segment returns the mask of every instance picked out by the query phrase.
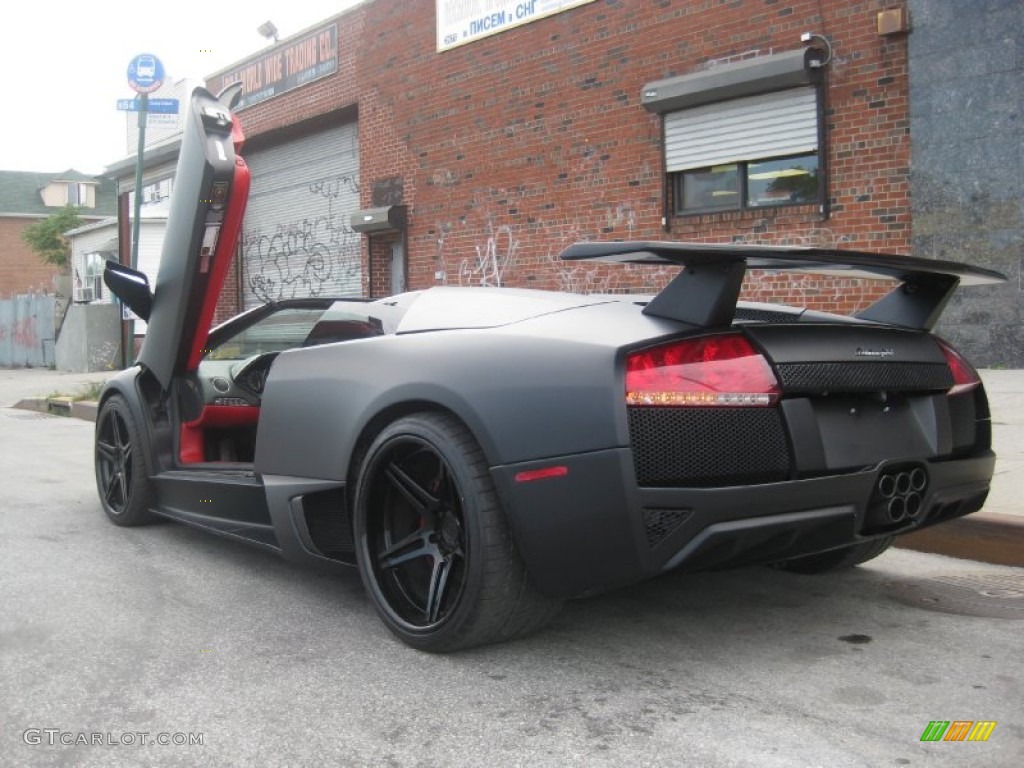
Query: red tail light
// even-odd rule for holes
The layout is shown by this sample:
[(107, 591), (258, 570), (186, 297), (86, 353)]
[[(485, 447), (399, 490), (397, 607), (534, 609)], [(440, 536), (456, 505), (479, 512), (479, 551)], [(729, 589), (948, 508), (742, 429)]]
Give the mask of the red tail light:
[(633, 406), (771, 406), (779, 400), (780, 392), (779, 385), (768, 363), (742, 334), (729, 334), (681, 341), (635, 352), (628, 356), (626, 366), (626, 402)]
[(981, 379), (975, 370), (960, 353), (943, 340), (935, 338), (944, 354), (948, 366), (953, 376), (954, 384), (947, 394), (956, 395), (971, 391), (981, 383)]

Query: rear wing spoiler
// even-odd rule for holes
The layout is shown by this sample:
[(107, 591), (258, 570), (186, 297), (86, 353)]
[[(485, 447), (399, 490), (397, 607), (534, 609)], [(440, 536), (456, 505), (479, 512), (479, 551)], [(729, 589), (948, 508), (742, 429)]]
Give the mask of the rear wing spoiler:
[(809, 247), (741, 245), (643, 241), (626, 242), (581, 242), (570, 246), (561, 253), (562, 260), (592, 260), (617, 263), (654, 264), (676, 264), (685, 268), (643, 309), (644, 313), (703, 327), (729, 326), (732, 322), (746, 269), (800, 272), (859, 278), (885, 278), (899, 280), (901, 284), (856, 316), (860, 319), (916, 329), (931, 330), (938, 320), (946, 304), (959, 285), (977, 285), (1004, 282), (1007, 278), (998, 272), (955, 262), (905, 256)]

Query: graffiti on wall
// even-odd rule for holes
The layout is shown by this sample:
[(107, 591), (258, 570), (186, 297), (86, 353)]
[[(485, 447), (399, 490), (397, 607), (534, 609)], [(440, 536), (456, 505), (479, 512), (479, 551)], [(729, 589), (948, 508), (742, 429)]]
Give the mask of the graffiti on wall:
[[(787, 272), (769, 273), (755, 271), (744, 284), (744, 292), (749, 288), (763, 288), (769, 284), (774, 298), (774, 294), (781, 294), (783, 302), (797, 306), (820, 306), (824, 303), (853, 303), (847, 311), (853, 313), (866, 308), (888, 289), (885, 280), (873, 281), (858, 277), (835, 277)], [(806, 230), (773, 234), (751, 233), (735, 236), (732, 242), (745, 245), (790, 246), (829, 249), (839, 249), (851, 247), (855, 242), (854, 236), (848, 233), (838, 233), (828, 227), (816, 227)], [(764, 297), (752, 296), (753, 300), (765, 301)], [(875, 289), (866, 288), (872, 284), (876, 285)]]
[(733, 237), (732, 242), (736, 244), (751, 245), (792, 246), (811, 247), (831, 249), (841, 248), (853, 243), (853, 236), (849, 234), (839, 234), (827, 227), (817, 227), (808, 230), (793, 232), (787, 232), (770, 235), (759, 233), (747, 233)]
[(360, 239), (345, 219), (348, 212), (339, 202), (339, 198), (350, 198), (358, 193), (358, 181), (352, 177), (341, 176), (314, 182), (308, 185), (311, 207), (323, 209), (322, 199), (326, 201), (327, 209), (322, 215), (302, 218), (275, 225), (271, 233), (258, 228), (242, 234), (242, 254), (248, 290), (263, 302), (343, 292), (359, 292), (361, 276)]
[(16, 321), (10, 329), (0, 326), (0, 342), (5, 342), (9, 337), (14, 346), (27, 347), (32, 347), (39, 346), (41, 342), (36, 326), (36, 321), (35, 317), (27, 317)]
[(602, 234), (580, 225), (578, 221), (558, 227), (558, 231), (548, 238), (550, 245), (546, 253), (545, 261), (556, 276), (558, 290), (583, 294), (643, 294), (655, 292), (663, 286), (673, 274), (673, 270), (667, 266), (637, 265), (615, 265), (589, 261), (570, 262), (560, 259), (561, 252), (573, 243), (613, 237), (628, 240), (636, 238), (636, 213), (638, 206), (637, 202), (628, 201), (609, 204), (602, 215)]
[(630, 202), (624, 202), (609, 206), (608, 210), (606, 228), (625, 229), (625, 240), (632, 240), (636, 226), (636, 209), (634, 204)]
[(16, 346), (31, 347), (41, 344), (36, 326), (36, 317), (27, 317), (17, 322), (14, 327), (13, 332), (13, 341)]
[[(580, 293), (637, 291), (659, 279), (654, 270), (616, 267), (591, 263), (569, 263), (557, 258), (563, 249), (575, 242), (604, 238), (633, 239), (637, 233), (638, 203), (633, 200), (622, 200), (600, 205), (585, 226), (580, 219), (555, 218), (545, 223), (520, 224), (521, 219), (510, 219), (510, 214), (515, 213), (515, 191), (497, 188), (475, 190), (467, 209), (471, 213), (455, 221), (435, 221), (434, 246), (435, 279), (442, 283), (453, 283), (463, 286), (485, 286), (498, 287), (538, 280), (536, 284)], [(602, 158), (586, 156), (577, 163), (580, 173), (592, 173), (600, 169)], [(523, 256), (528, 247), (543, 248), (542, 243), (548, 244), (544, 251)], [(522, 272), (529, 268), (529, 276)]]
[(459, 263), (458, 280), (459, 285), (472, 285), (498, 287), (503, 285), (508, 273), (515, 265), (519, 241), (510, 225), (495, 226), (492, 217), (488, 216), (487, 231), (482, 240), (474, 244), (475, 258), (465, 258)]
[[(496, 188), (484, 188), (474, 191), (467, 215), (453, 221), (436, 221), (434, 231), (435, 280), (465, 286), (531, 285), (582, 294), (656, 294), (679, 272), (675, 265), (610, 264), (592, 261), (562, 261), (560, 253), (572, 243), (599, 240), (629, 240), (650, 238), (651, 204), (638, 199), (620, 198), (598, 203), (588, 213), (561, 217), (555, 215), (546, 221), (522, 224), (522, 217), (516, 217), (515, 191)], [(744, 286), (744, 292), (752, 301), (783, 300), (799, 305), (848, 312), (867, 307), (889, 288), (886, 284), (861, 278), (753, 271)], [(786, 232), (741, 232), (731, 238), (735, 244), (815, 247), (833, 249), (852, 248), (857, 242), (855, 234), (837, 232), (826, 225)], [(593, 172), (589, 165), (580, 170)]]
[(0, 300), (0, 366), (45, 366), (54, 364), (54, 317), (55, 301), (52, 295), (26, 294)]
[(119, 341), (109, 339), (95, 346), (90, 345), (88, 352), (88, 361), (87, 366), (89, 371), (114, 370), (117, 366), (118, 359), (120, 351), (120, 345)]

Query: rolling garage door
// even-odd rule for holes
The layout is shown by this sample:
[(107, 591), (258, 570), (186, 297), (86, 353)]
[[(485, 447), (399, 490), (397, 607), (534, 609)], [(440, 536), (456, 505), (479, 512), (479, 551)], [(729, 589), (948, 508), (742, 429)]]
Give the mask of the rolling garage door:
[(241, 239), (243, 302), (246, 309), (274, 300), (313, 296), (362, 296), (360, 235), (349, 228), (349, 216), (359, 208), (357, 124), (353, 122), (245, 155), (252, 174), (252, 186)]
[(665, 114), (665, 141), (666, 169), (669, 173), (741, 161), (747, 161), (812, 152), (817, 149), (818, 135), (816, 90), (812, 87), (803, 87), (779, 92), (768, 93), (690, 108)]

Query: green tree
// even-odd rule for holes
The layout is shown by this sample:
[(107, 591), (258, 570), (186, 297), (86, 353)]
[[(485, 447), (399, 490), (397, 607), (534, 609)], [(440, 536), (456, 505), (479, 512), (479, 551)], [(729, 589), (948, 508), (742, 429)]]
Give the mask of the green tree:
[(81, 225), (82, 221), (79, 215), (79, 209), (69, 204), (53, 214), (29, 225), (22, 231), (22, 238), (35, 253), (46, 263), (57, 267), (65, 273), (68, 269), (69, 243), (64, 236), (65, 232)]

